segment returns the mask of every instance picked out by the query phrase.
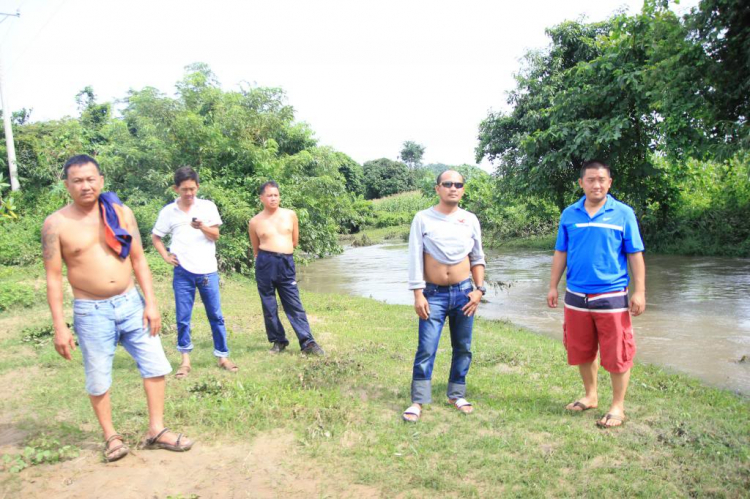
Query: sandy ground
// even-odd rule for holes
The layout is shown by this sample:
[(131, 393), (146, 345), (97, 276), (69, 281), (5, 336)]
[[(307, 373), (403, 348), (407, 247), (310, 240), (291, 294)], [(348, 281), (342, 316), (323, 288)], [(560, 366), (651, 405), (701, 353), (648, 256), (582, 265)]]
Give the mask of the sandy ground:
[[(293, 435), (276, 430), (247, 444), (196, 444), (188, 453), (175, 453), (163, 450), (152, 451), (138, 450), (115, 463), (103, 463), (97, 450), (85, 449), (77, 459), (53, 465), (45, 465), (28, 468), (17, 475), (19, 480), (0, 493), (0, 499), (15, 497), (24, 498), (112, 498), (163, 499), (170, 496), (183, 499), (204, 498), (271, 498), (354, 497), (363, 499), (381, 497), (379, 491), (370, 487), (348, 483), (335, 473), (321, 468), (310, 462), (297, 452)], [(0, 426), (0, 454), (21, 443), (26, 435), (8, 425)]]
[[(95, 498), (128, 499), (286, 498), (354, 498), (363, 499), (383, 497), (377, 489), (352, 483), (339, 473), (315, 463), (301, 453), (292, 433), (280, 430), (257, 436), (252, 442), (197, 442), (189, 452), (178, 453), (162, 450), (134, 450), (120, 461), (109, 463), (102, 462), (100, 442), (84, 445), (78, 458), (53, 465), (32, 466), (11, 477), (0, 471), (0, 499), (20, 498), (89, 499)], [(30, 435), (13, 424), (16, 414), (0, 412), (0, 455), (20, 453)], [(0, 398), (7, 400), (18, 397), (16, 388), (24, 377), (44, 375), (35, 367), (0, 374)], [(136, 442), (129, 442), (132, 450)]]

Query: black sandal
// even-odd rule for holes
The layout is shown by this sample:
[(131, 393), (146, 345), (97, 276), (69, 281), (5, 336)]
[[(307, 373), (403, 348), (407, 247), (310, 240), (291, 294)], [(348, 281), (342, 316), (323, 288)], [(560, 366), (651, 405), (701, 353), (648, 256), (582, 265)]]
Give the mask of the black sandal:
[[(108, 438), (105, 442), (105, 447), (103, 451), (103, 456), (106, 462), (113, 462), (118, 460), (126, 456), (131, 450), (124, 444), (124, 440), (122, 436), (118, 434), (114, 434)], [(109, 448), (111, 442), (117, 439), (121, 440), (123, 443), (113, 448)]]
[(182, 432), (179, 434), (176, 443), (172, 444), (159, 441), (159, 438), (164, 434), (170, 430), (166, 427), (155, 436), (145, 439), (142, 448), (149, 450), (162, 449), (177, 452), (186, 452), (192, 447), (193, 443), (183, 444), (180, 443), (183, 436)]

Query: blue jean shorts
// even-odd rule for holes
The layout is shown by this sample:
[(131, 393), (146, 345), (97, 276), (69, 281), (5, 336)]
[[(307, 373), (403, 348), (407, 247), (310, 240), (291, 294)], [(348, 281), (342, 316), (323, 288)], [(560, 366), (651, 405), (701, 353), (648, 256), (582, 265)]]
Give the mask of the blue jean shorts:
[(167, 359), (159, 336), (151, 336), (149, 329), (143, 327), (144, 300), (137, 290), (134, 288), (126, 293), (103, 300), (91, 300), (75, 299), (73, 303), (74, 319), (74, 328), (83, 357), (86, 379), (86, 391), (91, 395), (97, 396), (108, 392), (112, 382), (112, 368), (117, 344), (121, 343), (136, 362), (142, 378), (151, 378), (163, 376), (170, 373), (173, 369)]

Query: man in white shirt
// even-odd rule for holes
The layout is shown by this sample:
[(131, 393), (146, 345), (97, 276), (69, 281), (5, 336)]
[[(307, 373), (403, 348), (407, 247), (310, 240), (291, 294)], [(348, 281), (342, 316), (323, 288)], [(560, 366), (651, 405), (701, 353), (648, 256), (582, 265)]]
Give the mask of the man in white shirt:
[[(174, 176), (174, 189), (180, 198), (162, 208), (152, 232), (152, 243), (165, 261), (173, 266), (173, 288), (175, 297), (177, 329), (177, 349), (182, 355), (182, 362), (176, 374), (177, 379), (187, 377), (191, 370), (190, 353), (193, 349), (190, 332), (192, 311), (197, 287), (201, 296), (211, 327), (214, 345), (214, 354), (218, 359), (219, 366), (231, 372), (238, 372), (238, 367), (228, 359), (227, 335), (220, 303), (219, 283), (215, 244), (219, 237), (219, 227), (222, 221), (215, 204), (211, 201), (197, 198), (199, 183), (198, 175), (190, 166), (178, 168)], [(171, 235), (171, 244), (168, 252), (162, 240), (166, 235)]]
[(481, 231), (478, 219), (474, 214), (462, 209), (458, 205), (464, 193), (464, 179), (460, 173), (448, 169), (437, 177), (435, 189), (440, 202), (435, 206), (417, 213), (411, 225), (409, 244), (409, 289), (414, 291), (415, 311), (419, 317), (419, 335), (413, 370), (411, 391), (412, 405), (403, 412), (404, 421), (413, 422), (419, 421), (423, 404), (431, 403), (431, 383), (433, 367), (443, 327), (447, 319), (449, 323), (452, 351), (452, 359), (447, 391), (448, 402), (464, 415), (473, 412), (472, 404), (466, 400), (466, 378), (472, 358), (471, 348), (474, 314), (485, 292), (484, 283), (485, 260), (481, 240)]

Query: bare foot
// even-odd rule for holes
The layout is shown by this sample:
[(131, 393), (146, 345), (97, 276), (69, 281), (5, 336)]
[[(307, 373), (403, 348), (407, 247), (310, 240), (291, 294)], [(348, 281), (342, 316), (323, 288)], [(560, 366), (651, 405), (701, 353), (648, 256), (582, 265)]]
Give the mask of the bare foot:
[(183, 379), (187, 377), (191, 371), (191, 366), (188, 364), (182, 364), (180, 366), (175, 374), (175, 378), (178, 379)]

